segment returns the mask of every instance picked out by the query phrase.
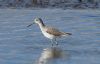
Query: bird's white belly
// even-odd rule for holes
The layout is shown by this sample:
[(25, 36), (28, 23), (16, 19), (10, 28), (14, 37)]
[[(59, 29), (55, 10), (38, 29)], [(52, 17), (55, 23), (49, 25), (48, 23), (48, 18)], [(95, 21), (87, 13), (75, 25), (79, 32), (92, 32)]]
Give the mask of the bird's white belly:
[(54, 35), (52, 35), (44, 31), (42, 31), (43, 35), (48, 38), (51, 39), (55, 38)]

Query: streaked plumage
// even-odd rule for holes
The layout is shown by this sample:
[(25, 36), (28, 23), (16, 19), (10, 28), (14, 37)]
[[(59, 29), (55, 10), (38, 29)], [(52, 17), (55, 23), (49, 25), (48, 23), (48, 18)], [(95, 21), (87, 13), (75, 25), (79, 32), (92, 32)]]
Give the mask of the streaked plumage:
[(62, 32), (55, 28), (49, 27), (45, 27), (47, 28), (46, 32), (55, 36), (60, 36), (67, 35), (65, 34), (71, 35), (71, 33), (66, 33)]

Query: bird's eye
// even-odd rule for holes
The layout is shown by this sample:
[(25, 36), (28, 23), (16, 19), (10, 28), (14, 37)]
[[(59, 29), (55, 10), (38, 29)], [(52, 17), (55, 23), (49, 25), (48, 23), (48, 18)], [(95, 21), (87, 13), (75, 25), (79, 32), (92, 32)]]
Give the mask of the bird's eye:
[(36, 21), (38, 21), (37, 18)]

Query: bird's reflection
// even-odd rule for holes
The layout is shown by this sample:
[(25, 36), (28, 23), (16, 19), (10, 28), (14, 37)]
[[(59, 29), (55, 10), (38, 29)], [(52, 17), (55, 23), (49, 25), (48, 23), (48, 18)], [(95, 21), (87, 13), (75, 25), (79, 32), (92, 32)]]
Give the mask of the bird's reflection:
[(38, 62), (38, 64), (52, 64), (52, 60), (53, 61), (56, 59), (60, 59), (65, 58), (67, 54), (65, 53), (64, 52), (61, 48), (57, 47), (51, 47), (49, 48), (43, 49), (43, 52), (42, 52)]

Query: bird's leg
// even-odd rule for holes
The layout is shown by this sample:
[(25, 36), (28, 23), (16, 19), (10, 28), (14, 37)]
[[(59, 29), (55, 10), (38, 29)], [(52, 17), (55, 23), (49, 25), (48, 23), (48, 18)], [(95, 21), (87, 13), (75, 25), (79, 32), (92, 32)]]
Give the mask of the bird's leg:
[(58, 43), (56, 39), (56, 37), (54, 40), (56, 44), (57, 46), (58, 44)]
[(52, 47), (54, 42), (52, 39), (51, 39)]

